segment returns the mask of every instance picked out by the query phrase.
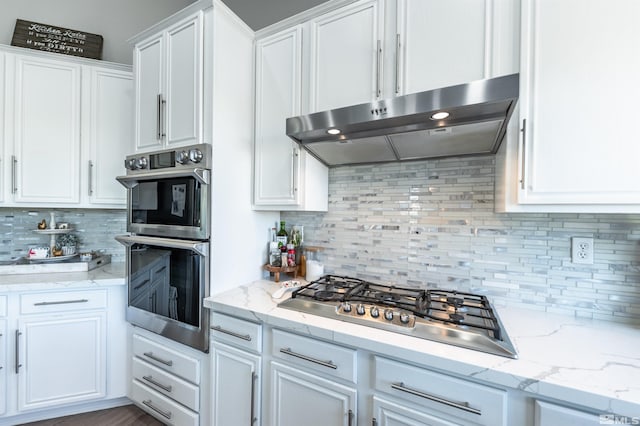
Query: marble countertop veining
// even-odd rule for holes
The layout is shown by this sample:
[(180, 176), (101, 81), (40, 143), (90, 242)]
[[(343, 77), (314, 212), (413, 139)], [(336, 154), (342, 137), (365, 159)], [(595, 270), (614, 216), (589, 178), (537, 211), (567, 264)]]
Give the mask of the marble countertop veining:
[(0, 275), (0, 293), (39, 290), (80, 288), (90, 286), (112, 286), (125, 285), (125, 263), (111, 263), (89, 271), (40, 274), (28, 274)]
[(280, 286), (270, 281), (260, 280), (205, 299), (204, 306), (212, 310), (256, 321), (349, 346), (355, 347), (479, 380), (492, 384), (521, 390), (533, 394), (591, 408), (597, 412), (610, 412), (635, 418), (640, 417), (640, 328), (617, 323), (573, 318), (567, 316), (507, 307), (496, 307), (503, 324), (518, 353), (518, 359), (512, 359), (359, 325), (279, 308), (276, 303), (286, 299), (273, 300), (270, 295)]

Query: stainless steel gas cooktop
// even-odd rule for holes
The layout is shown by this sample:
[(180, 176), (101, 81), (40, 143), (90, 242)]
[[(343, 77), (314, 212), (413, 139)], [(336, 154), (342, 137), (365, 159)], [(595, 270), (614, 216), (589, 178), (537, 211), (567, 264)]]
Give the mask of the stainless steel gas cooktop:
[(416, 289), (377, 284), (354, 278), (332, 275), (327, 275), (292, 292), (291, 298), (279, 303), (279, 307), (369, 326), (416, 337), (440, 342), (511, 358), (517, 358), (517, 354), (502, 325), (497, 314), (485, 296), (455, 291), (436, 289)]

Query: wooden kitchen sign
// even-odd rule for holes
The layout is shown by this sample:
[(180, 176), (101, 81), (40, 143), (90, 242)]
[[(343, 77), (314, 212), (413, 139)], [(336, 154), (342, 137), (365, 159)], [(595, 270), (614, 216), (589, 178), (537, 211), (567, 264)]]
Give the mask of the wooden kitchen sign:
[(103, 40), (102, 36), (70, 29), (17, 19), (12, 40), (10, 45), (21, 47), (94, 59), (101, 59)]

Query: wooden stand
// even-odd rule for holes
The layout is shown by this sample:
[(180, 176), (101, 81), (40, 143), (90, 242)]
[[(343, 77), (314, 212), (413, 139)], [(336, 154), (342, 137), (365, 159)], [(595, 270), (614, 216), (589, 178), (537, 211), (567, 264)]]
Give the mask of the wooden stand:
[(277, 284), (280, 280), (280, 273), (285, 273), (289, 274), (293, 273), (293, 278), (297, 277), (299, 266), (283, 267), (275, 267), (268, 264), (265, 264), (263, 268), (266, 270), (275, 274), (275, 281)]

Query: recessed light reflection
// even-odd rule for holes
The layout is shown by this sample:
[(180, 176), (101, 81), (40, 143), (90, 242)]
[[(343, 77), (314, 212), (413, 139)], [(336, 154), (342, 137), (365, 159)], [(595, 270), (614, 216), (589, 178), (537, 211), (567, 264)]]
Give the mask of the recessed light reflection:
[(337, 135), (341, 133), (341, 130), (336, 128), (331, 128), (327, 130), (327, 133), (333, 135)]
[(430, 118), (433, 120), (440, 120), (445, 119), (451, 115), (447, 112), (445, 111), (442, 111), (432, 114)]

